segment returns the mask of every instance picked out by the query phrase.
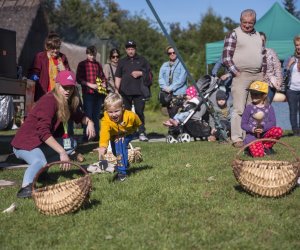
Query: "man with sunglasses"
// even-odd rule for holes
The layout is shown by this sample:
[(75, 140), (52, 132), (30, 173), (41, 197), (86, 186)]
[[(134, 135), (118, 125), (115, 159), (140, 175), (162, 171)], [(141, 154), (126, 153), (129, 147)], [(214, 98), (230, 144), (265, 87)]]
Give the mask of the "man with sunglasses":
[[(187, 73), (183, 66), (177, 57), (174, 49), (171, 45), (166, 48), (166, 52), (169, 58), (169, 60), (162, 65), (160, 69), (159, 76), (159, 83), (161, 90), (168, 93), (172, 93), (173, 97), (184, 95), (186, 91), (187, 87)], [(173, 118), (179, 109), (179, 105), (167, 106), (168, 113), (170, 118)]]
[(134, 106), (135, 112), (139, 117), (142, 123), (138, 130), (139, 134), (139, 140), (147, 143), (148, 139), (145, 133), (145, 118), (144, 114), (145, 102), (145, 97), (142, 92), (142, 87), (143, 83), (146, 87), (150, 87), (152, 80), (150, 65), (147, 60), (143, 57), (136, 53), (136, 43), (132, 40), (128, 40), (125, 45), (126, 53), (127, 55), (119, 60), (115, 75), (115, 84), (116, 90), (120, 93), (123, 98), (125, 109), (130, 110), (132, 109), (132, 105)]

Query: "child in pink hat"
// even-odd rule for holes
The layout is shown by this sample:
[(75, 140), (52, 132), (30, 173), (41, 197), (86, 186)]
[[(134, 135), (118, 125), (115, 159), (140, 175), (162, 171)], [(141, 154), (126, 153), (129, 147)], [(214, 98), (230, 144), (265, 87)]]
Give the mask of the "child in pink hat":
[(198, 93), (195, 87), (194, 86), (190, 86), (186, 91), (186, 99), (180, 112), (176, 114), (173, 118), (171, 118), (163, 123), (164, 125), (169, 127), (173, 126), (177, 126), (181, 123), (183, 123), (188, 116), (199, 103), (198, 97)]

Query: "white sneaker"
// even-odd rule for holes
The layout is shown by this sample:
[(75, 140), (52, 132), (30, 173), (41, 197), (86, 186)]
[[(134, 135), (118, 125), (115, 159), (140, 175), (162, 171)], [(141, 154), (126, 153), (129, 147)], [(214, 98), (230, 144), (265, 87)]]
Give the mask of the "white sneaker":
[(19, 127), (15, 124), (14, 123), (11, 129), (14, 130), (19, 129)]
[(96, 165), (92, 164), (93, 165), (89, 165), (87, 169), (87, 171), (94, 174), (97, 173), (103, 173), (106, 171), (99, 169), (101, 168)]
[(107, 172), (112, 173), (115, 171), (115, 167), (114, 164), (108, 163), (108, 167), (104, 170)]
[(149, 140), (145, 134), (143, 133), (142, 132), (139, 136), (139, 141), (141, 141), (145, 142), (149, 141)]

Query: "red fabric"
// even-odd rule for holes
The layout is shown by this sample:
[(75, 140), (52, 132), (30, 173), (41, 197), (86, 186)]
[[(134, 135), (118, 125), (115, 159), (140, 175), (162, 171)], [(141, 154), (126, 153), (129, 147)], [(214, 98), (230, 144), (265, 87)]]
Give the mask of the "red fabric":
[(88, 82), (94, 84), (96, 84), (96, 78), (98, 77), (103, 81), (101, 82), (106, 82), (102, 67), (100, 63), (96, 61), (92, 61), (85, 59), (87, 60), (81, 61), (78, 65), (77, 69), (76, 78), (77, 82), (82, 85), (82, 87), (83, 93), (87, 93), (92, 94), (96, 92), (85, 85)]
[[(249, 150), (250, 154), (254, 157), (262, 157), (266, 154), (264, 154), (264, 149), (268, 149), (272, 148), (275, 143), (276, 142), (271, 142), (265, 141), (267, 142), (256, 142), (249, 146)], [(279, 127), (273, 127), (267, 131), (262, 138), (268, 138), (275, 139), (279, 140), (282, 136), (283, 134), (283, 130)]]
[[(36, 101), (40, 99), (43, 95), (47, 93), (49, 84), (49, 60), (46, 51), (43, 51), (36, 54), (33, 65), (29, 72), (29, 79), (32, 75), (36, 74), (39, 78), (39, 79), (36, 84), (35, 89), (35, 96), (34, 100)], [(67, 58), (66, 57), (63, 53), (59, 53), (59, 57), (61, 57), (63, 63), (66, 69), (67, 70), (71, 70), (70, 69)]]
[[(31, 150), (39, 146), (52, 135), (55, 137), (60, 137), (64, 134), (64, 130), (61, 122), (56, 118), (57, 108), (57, 103), (55, 98), (52, 92), (50, 92), (43, 96), (36, 104), (30, 112), (22, 125), (16, 134), (11, 143), (12, 146), (18, 149)], [(71, 118), (78, 123), (82, 121), (84, 114), (79, 110), (74, 114), (72, 114)]]

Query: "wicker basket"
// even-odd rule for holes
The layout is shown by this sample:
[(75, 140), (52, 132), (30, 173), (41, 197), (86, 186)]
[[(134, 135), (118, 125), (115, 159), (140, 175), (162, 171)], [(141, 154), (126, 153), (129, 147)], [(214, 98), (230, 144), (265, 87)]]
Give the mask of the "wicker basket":
[[(282, 196), (286, 194), (292, 190), (295, 186), (300, 172), (300, 159), (296, 155), (294, 149), (288, 145), (280, 141), (273, 139), (269, 139), (265, 138), (256, 140), (246, 145), (238, 151), (234, 160), (232, 164), (233, 172), (235, 177), (239, 183), (244, 189), (252, 194), (269, 197), (277, 197)], [(261, 141), (271, 141), (279, 143), (287, 147), (291, 153), (292, 153), (296, 160), (291, 162), (291, 161), (262, 160), (243, 160), (239, 158), (240, 153), (254, 143), (258, 142)]]
[(141, 149), (140, 147), (136, 147), (134, 148), (131, 143), (129, 143), (129, 147), (130, 147), (128, 151), (128, 159), (129, 163), (138, 163), (143, 161), (142, 155), (141, 153)]
[(88, 200), (92, 185), (90, 177), (84, 168), (72, 162), (67, 162), (70, 164), (77, 167), (85, 174), (81, 177), (56, 184), (43, 187), (35, 189), (36, 182), (41, 174), (46, 170), (55, 165), (65, 163), (63, 162), (54, 162), (50, 164), (48, 164), (44, 167), (36, 174), (33, 184), (32, 196), (37, 207), (40, 212), (47, 215), (60, 215), (73, 212), (77, 210), (82, 206), (84, 202)]
[[(128, 155), (128, 159), (129, 163), (138, 163), (143, 161), (143, 160), (141, 152), (141, 148), (139, 147), (133, 147), (133, 146), (130, 142), (129, 144)], [(117, 165), (117, 161), (116, 156), (115, 157), (111, 151), (108, 151), (105, 155), (105, 160), (106, 160), (110, 163)]]

